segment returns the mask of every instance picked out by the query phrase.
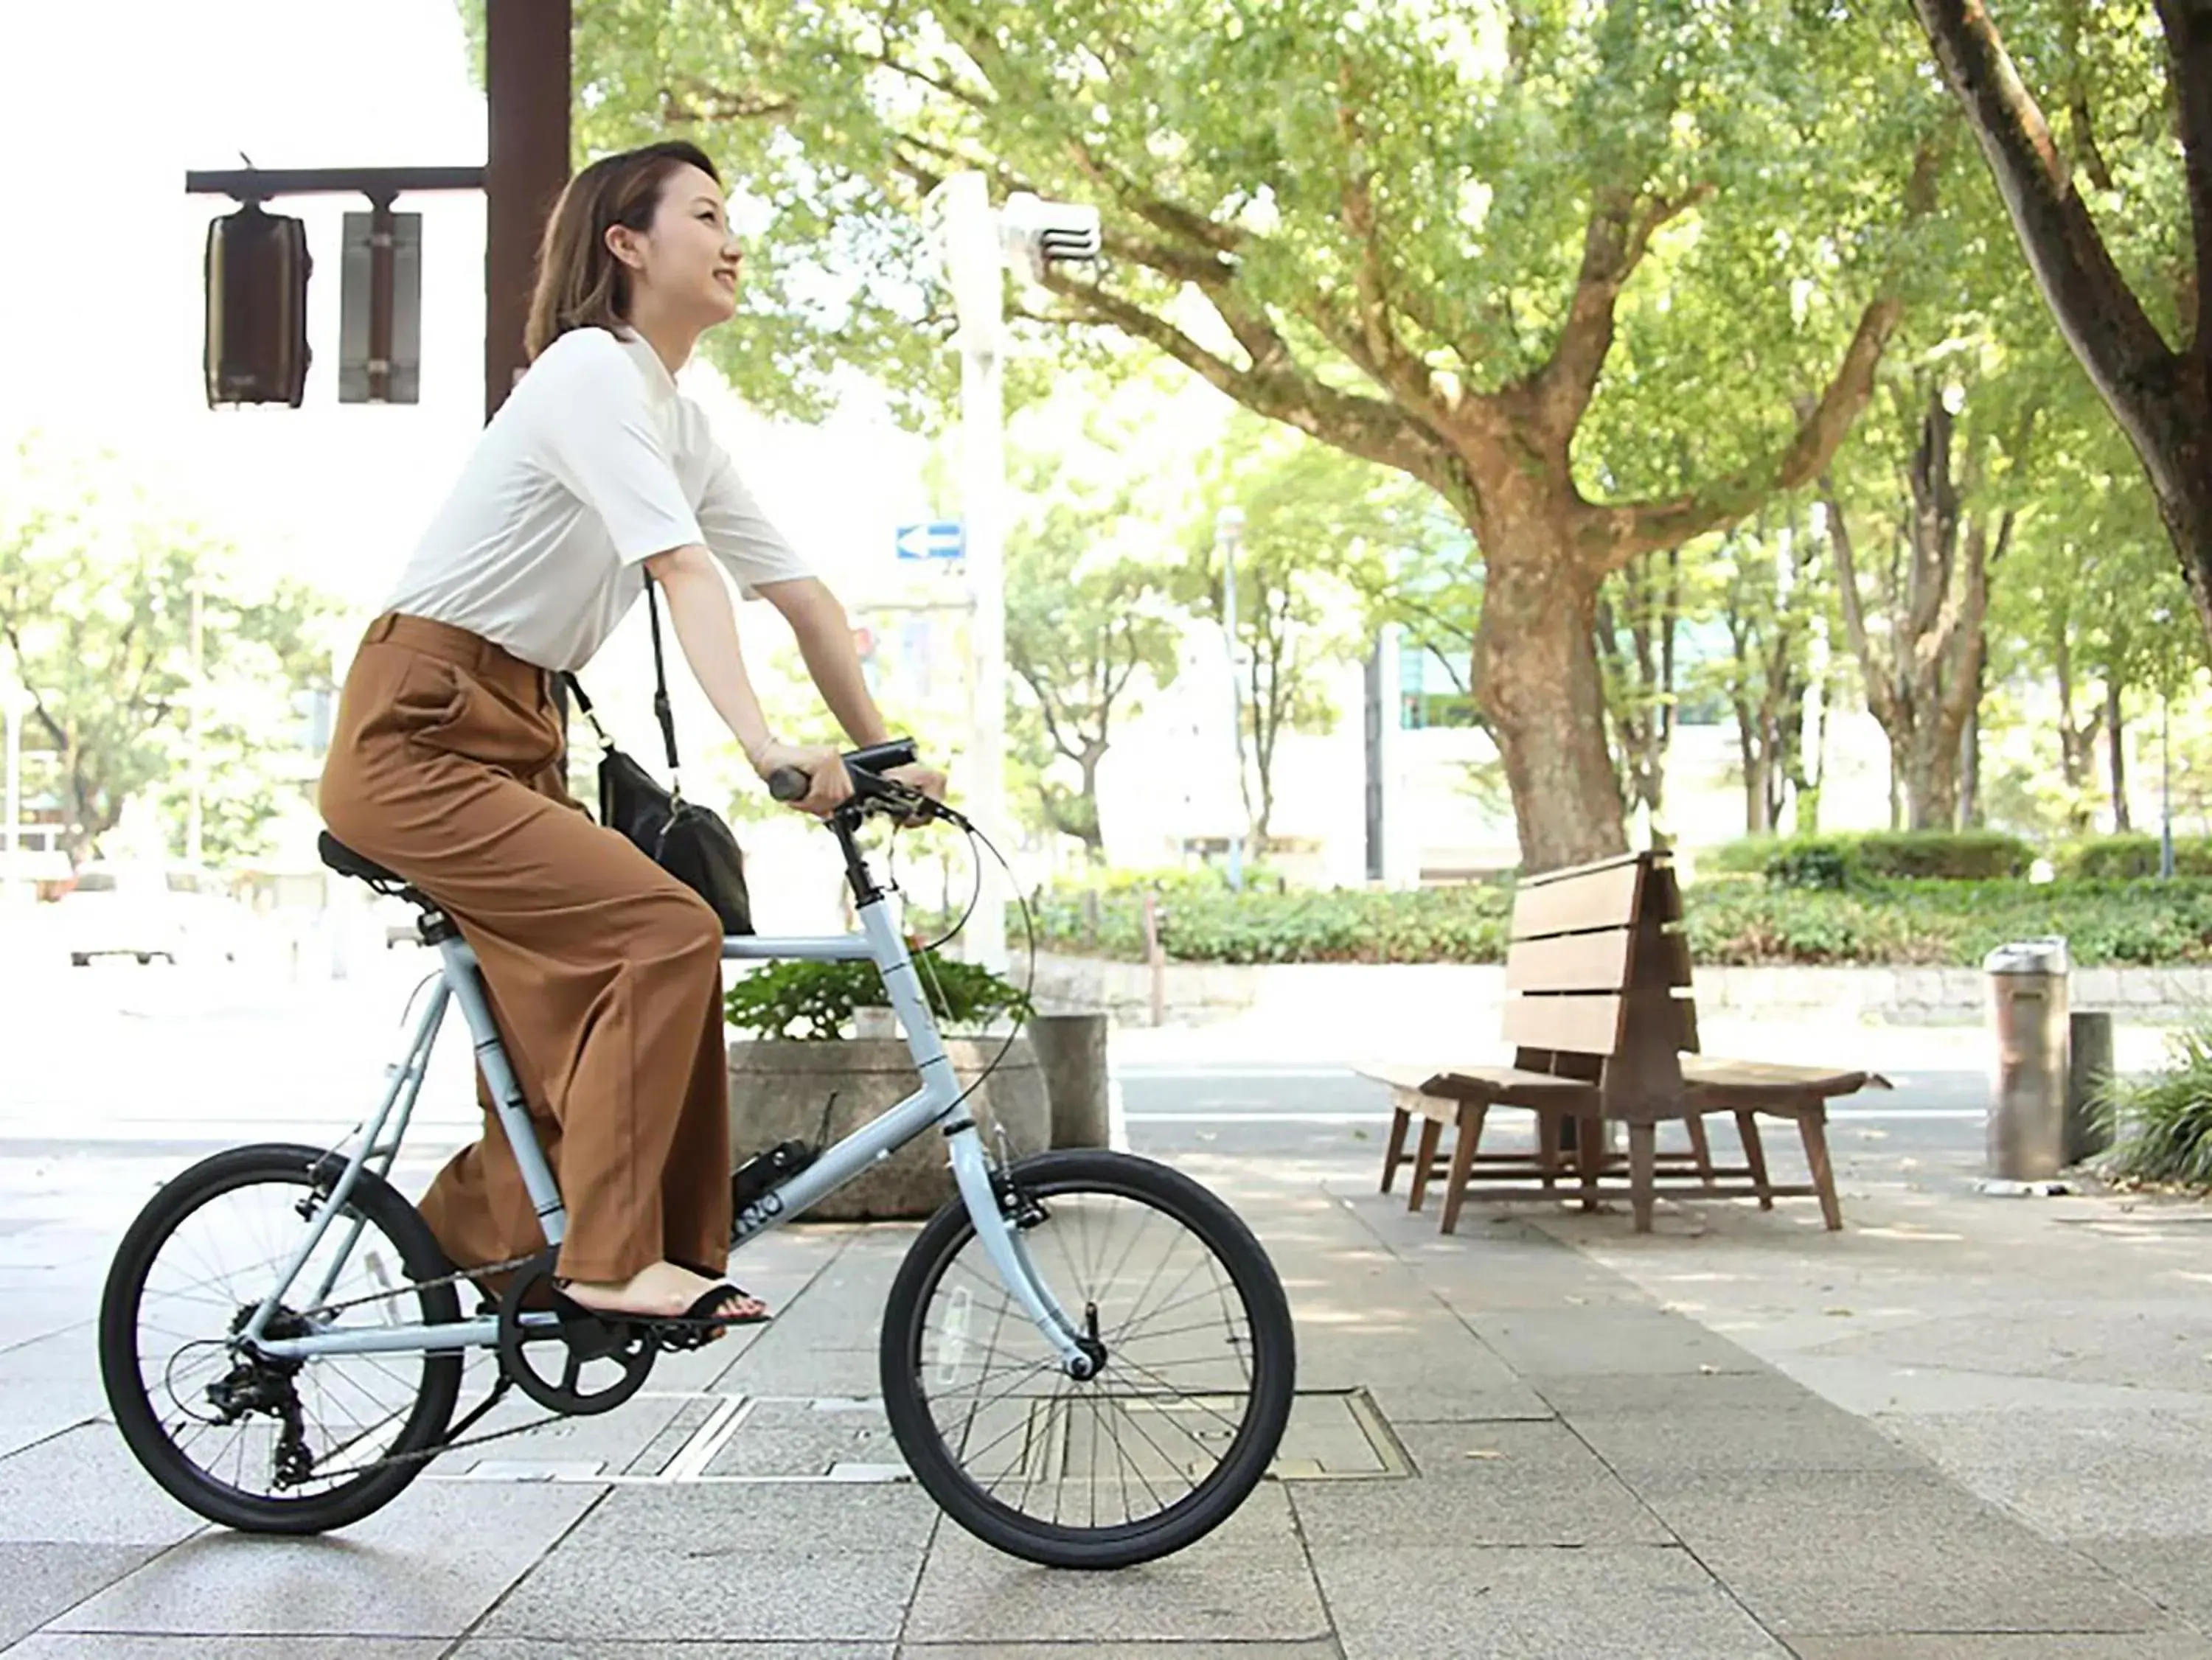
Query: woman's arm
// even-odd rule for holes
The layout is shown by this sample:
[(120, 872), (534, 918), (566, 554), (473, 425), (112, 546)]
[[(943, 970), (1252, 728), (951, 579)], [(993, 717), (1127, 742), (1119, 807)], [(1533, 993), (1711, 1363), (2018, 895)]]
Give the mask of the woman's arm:
[[(890, 730), (866, 683), (847, 612), (832, 591), (818, 579), (809, 577), (759, 584), (757, 591), (779, 610), (791, 627), (812, 682), (855, 746), (865, 747), (889, 741)], [(941, 799), (947, 785), (945, 772), (925, 764), (918, 764), (886, 773), (925, 794)]]
[(889, 741), (889, 730), (868, 687), (853, 638), (848, 615), (833, 591), (819, 579), (810, 577), (761, 584), (757, 591), (777, 609), (789, 624), (812, 680), (834, 716), (856, 747), (866, 747)]
[(795, 766), (811, 776), (811, 788), (806, 798), (794, 804), (809, 812), (824, 814), (851, 794), (851, 782), (834, 748), (788, 745), (774, 737), (744, 667), (735, 615), (719, 566), (704, 544), (690, 544), (648, 557), (644, 563), (649, 579), (659, 582), (678, 639), (699, 684), (739, 742), (757, 773), (764, 779), (780, 767)]

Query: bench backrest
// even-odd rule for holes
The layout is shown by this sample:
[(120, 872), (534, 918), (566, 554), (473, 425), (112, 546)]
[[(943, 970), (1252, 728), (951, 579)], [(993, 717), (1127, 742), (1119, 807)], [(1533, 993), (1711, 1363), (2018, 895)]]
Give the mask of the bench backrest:
[(1507, 960), (1504, 1035), (1516, 1046), (1516, 1067), (1596, 1081), (1607, 1096), (1680, 1090), (1680, 1052), (1698, 1048), (1686, 947), (1679, 931), (1680, 900), (1670, 860), (1665, 853), (1644, 851), (1524, 878), (1516, 894)]

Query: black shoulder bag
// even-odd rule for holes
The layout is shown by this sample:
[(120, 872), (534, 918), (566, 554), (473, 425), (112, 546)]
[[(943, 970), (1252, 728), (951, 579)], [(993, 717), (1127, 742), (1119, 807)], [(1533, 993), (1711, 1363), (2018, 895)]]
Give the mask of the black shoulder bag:
[(604, 748), (599, 771), (600, 823), (626, 836), (657, 863), (701, 894), (716, 912), (726, 935), (751, 935), (753, 929), (741, 850), (726, 823), (716, 813), (682, 798), (672, 714), (666, 686), (654, 583), (648, 575), (645, 590), (651, 621), (656, 684), (653, 707), (664, 739), (673, 788), (664, 790), (637, 761), (612, 744), (573, 672), (563, 671), (563, 680)]

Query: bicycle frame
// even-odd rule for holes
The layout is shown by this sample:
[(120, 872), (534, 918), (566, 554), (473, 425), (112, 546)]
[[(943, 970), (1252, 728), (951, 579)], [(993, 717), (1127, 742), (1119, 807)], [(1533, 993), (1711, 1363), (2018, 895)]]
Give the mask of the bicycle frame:
[[(842, 833), (858, 894), (860, 933), (817, 937), (727, 936), (723, 960), (873, 960), (905, 1033), (921, 1086), (896, 1106), (826, 1148), (812, 1163), (765, 1193), (736, 1218), (732, 1249), (802, 1214), (835, 1190), (933, 1127), (942, 1126), (958, 1192), (988, 1257), (1006, 1287), (1063, 1361), (1078, 1376), (1087, 1365), (1075, 1324), (1035, 1272), (1018, 1228), (1003, 1215), (979, 1130), (961, 1106), (961, 1092), (888, 895), (869, 883), (848, 833)], [(489, 1314), (445, 1324), (397, 1325), (271, 1340), (263, 1335), (268, 1323), (344, 1205), (363, 1167), (387, 1178), (426, 1075), (428, 1062), (449, 1005), (457, 1001), (473, 1039), (476, 1057), (549, 1244), (556, 1247), (565, 1234), (565, 1209), (532, 1127), (527, 1106), (491, 1016), (475, 954), (457, 936), (441, 940), (441, 969), (377, 1112), (347, 1139), (359, 1142), (272, 1292), (258, 1306), (240, 1335), (273, 1359), (301, 1359), (324, 1354), (457, 1350), (494, 1344), (498, 1320)], [(361, 1229), (357, 1221), (320, 1287), (304, 1306), (312, 1308), (327, 1298)], [(548, 1314), (524, 1316), (526, 1324), (551, 1324)]]

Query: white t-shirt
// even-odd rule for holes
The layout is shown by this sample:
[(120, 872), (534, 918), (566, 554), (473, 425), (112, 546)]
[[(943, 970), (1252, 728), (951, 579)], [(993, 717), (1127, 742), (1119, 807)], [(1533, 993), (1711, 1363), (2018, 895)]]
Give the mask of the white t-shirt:
[(694, 402), (683, 396), (649, 342), (589, 326), (568, 331), (538, 356), (487, 427), (447, 501), (429, 524), (385, 608), (475, 632), (525, 661), (549, 669), (580, 669), (641, 595), (645, 558), (686, 544), (704, 543), (751, 597), (757, 585), (811, 575), (809, 566), (763, 516)]

